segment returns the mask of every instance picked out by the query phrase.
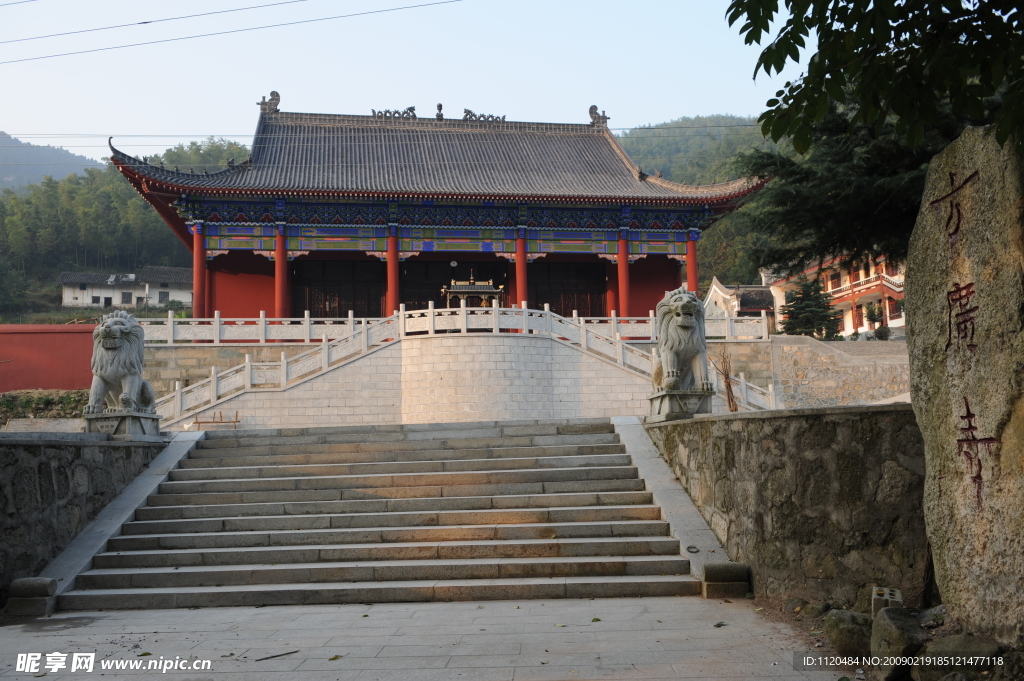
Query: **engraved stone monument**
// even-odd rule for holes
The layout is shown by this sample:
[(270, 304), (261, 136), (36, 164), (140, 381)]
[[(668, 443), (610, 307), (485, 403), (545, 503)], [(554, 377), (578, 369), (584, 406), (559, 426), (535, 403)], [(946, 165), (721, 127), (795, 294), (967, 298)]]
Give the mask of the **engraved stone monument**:
[(650, 415), (646, 418), (649, 423), (692, 417), (696, 413), (710, 413), (713, 391), (709, 381), (703, 305), (698, 297), (684, 287), (667, 293), (657, 306), (656, 316), (658, 343), (655, 355), (652, 381), (655, 392), (650, 396)]
[(931, 161), (919, 215), (911, 238), (906, 279), (906, 304), (913, 407), (924, 438), (926, 462), (924, 512), (938, 586), (949, 613), (969, 631), (1015, 647), (1024, 644), (1024, 484), (1024, 177), (1024, 168), (1010, 140), (1002, 149), (987, 129), (971, 128)]
[(155, 412), (155, 397), (151, 385), (142, 378), (144, 351), (144, 330), (131, 314), (120, 310), (103, 316), (93, 333), (93, 353), (91, 363), (93, 378), (89, 401), (83, 412), (87, 432), (97, 432), (115, 435), (159, 436), (159, 417)]

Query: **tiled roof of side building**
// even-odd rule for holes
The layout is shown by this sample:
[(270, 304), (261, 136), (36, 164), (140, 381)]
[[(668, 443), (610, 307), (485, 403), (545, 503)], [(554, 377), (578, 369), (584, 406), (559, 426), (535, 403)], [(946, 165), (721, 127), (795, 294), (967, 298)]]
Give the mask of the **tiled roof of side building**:
[(745, 310), (774, 309), (774, 298), (769, 287), (743, 287), (738, 290), (739, 295), (740, 309)]
[(685, 186), (643, 173), (627, 156), (607, 127), (604, 116), (593, 116), (591, 124), (563, 124), (470, 120), (267, 112), (261, 113), (250, 159), (214, 173), (183, 172), (155, 166), (112, 148), (112, 160), (126, 171), (170, 188), (211, 192), (276, 192), (475, 197), (576, 197), (602, 199), (687, 201), (712, 204), (730, 201), (760, 186), (757, 180), (746, 179), (706, 186)]
[(138, 278), (133, 274), (115, 274), (93, 273), (71, 272), (61, 272), (58, 276), (57, 283), (62, 285), (69, 284), (115, 285), (130, 285), (138, 282)]
[(167, 283), (192, 284), (193, 280), (193, 272), (191, 268), (158, 266), (145, 266), (142, 270), (139, 276), (140, 281), (146, 283)]

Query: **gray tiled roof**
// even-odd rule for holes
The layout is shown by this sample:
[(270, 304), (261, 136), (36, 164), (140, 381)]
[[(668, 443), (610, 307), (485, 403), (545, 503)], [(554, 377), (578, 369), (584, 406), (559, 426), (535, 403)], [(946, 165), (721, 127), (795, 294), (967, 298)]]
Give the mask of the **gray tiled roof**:
[(739, 291), (740, 310), (748, 310), (774, 309), (774, 298), (769, 287), (743, 287)]
[(147, 283), (158, 283), (162, 282), (167, 283), (192, 284), (193, 280), (193, 272), (191, 268), (156, 266), (145, 266), (139, 276), (139, 281)]
[(629, 200), (683, 199), (699, 203), (716, 203), (747, 192), (755, 185), (747, 179), (707, 186), (685, 186), (644, 174), (630, 161), (604, 123), (569, 124), (421, 119), (389, 119), (367, 116), (285, 113), (261, 113), (250, 159), (231, 168), (208, 174), (179, 172), (146, 164), (111, 147), (113, 161), (146, 178), (182, 190), (274, 192), (327, 192), (437, 196), (619, 198)]
[(81, 284), (104, 285), (117, 285), (134, 284), (139, 281), (135, 274), (115, 274), (93, 273), (69, 272), (62, 272), (58, 275), (57, 284)]

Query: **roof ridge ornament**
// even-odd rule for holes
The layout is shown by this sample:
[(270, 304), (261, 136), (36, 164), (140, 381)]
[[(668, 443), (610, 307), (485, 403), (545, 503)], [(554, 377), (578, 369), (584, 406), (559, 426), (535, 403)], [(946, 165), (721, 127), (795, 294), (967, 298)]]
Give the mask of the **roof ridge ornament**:
[(597, 126), (607, 126), (607, 121), (610, 119), (602, 109), (599, 115), (597, 105), (592, 105), (589, 109), (589, 113), (591, 120), (591, 124)]
[(264, 95), (261, 100), (262, 101), (256, 103), (260, 106), (261, 113), (278, 113), (279, 111), (278, 105), (280, 102), (280, 94), (276, 91), (271, 91), (269, 101)]
[(467, 109), (464, 109), (463, 121), (503, 122), (505, 122), (505, 115), (500, 116), (484, 114), (477, 114), (471, 110)]
[(379, 110), (371, 109), (371, 114), (373, 118), (390, 119), (406, 119), (415, 120), (418, 118), (415, 111), (415, 106), (410, 106), (403, 110)]

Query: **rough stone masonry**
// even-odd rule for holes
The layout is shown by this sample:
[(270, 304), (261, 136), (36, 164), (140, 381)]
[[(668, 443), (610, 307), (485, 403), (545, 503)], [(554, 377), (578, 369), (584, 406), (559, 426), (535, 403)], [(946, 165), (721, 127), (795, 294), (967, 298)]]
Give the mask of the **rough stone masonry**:
[(911, 239), (906, 280), (906, 304), (912, 400), (925, 443), (926, 461), (924, 512), (934, 559), (936, 580), (950, 614), (972, 632), (993, 637), (1004, 645), (1024, 645), (1024, 397), (1024, 247), (1022, 166), (1010, 141), (1001, 149), (987, 129), (972, 128), (931, 161), (918, 220)]

